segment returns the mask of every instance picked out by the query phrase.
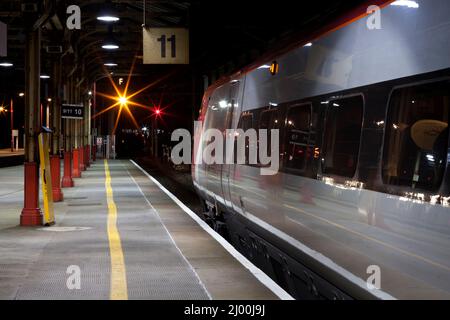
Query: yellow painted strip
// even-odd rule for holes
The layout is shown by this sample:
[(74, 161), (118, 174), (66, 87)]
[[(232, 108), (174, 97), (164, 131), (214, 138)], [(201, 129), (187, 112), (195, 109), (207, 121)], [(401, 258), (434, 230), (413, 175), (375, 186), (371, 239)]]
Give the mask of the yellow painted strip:
[(111, 262), (111, 274), (110, 297), (111, 300), (127, 300), (128, 296), (126, 274), (126, 270), (119, 232), (117, 226), (117, 208), (113, 198), (113, 191), (111, 185), (111, 178), (107, 160), (104, 160), (105, 170), (105, 185), (107, 198), (108, 212), (107, 230), (109, 242)]
[(402, 249), (389, 244), (385, 242), (353, 230), (336, 223), (329, 220), (307, 212), (299, 208), (284, 204), (284, 206), (288, 208), (296, 211), (308, 216), (315, 218), (331, 225), (335, 227), (358, 236), (364, 239), (371, 241), (388, 248), (406, 255), (434, 266), (445, 270), (450, 271), (449, 267), (421, 256)]

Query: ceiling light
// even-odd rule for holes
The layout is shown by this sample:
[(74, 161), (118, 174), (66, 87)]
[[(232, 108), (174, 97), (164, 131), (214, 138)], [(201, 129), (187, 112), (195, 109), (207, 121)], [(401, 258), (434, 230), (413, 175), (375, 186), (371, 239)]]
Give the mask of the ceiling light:
[(1, 62), (0, 65), (2, 67), (12, 67), (13, 65), (13, 63), (7, 62)]
[(104, 15), (97, 17), (97, 20), (105, 22), (115, 22), (120, 20), (120, 18), (119, 17)]
[(106, 0), (97, 16), (97, 20), (104, 22), (116, 22), (120, 20), (119, 15), (118, 17), (117, 11), (113, 4), (112, 4), (110, 0)]
[(398, 1), (394, 1), (391, 5), (396, 6), (400, 6), (417, 9), (418, 7), (419, 9), (419, 5), (416, 1), (406, 0), (396, 0)]
[(117, 44), (113, 43), (104, 43), (106, 44), (102, 45), (102, 48), (108, 50), (114, 50), (119, 48), (119, 46)]
[(114, 50), (119, 48), (119, 46), (118, 42), (115, 38), (113, 34), (113, 27), (111, 24), (108, 28), (108, 32), (104, 39), (102, 46), (103, 49), (110, 50)]
[(110, 67), (114, 67), (118, 65), (119, 64), (115, 63), (110, 62), (108, 63), (104, 63), (104, 66)]
[(313, 44), (311, 42), (306, 44), (305, 43), (304, 47), (311, 47)]
[(50, 79), (50, 76), (46, 75), (41, 75), (40, 78), (43, 79)]

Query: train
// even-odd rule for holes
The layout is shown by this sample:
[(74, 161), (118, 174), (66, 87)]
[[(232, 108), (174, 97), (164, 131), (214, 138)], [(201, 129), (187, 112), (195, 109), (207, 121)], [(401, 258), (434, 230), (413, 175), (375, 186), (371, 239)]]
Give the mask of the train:
[(273, 175), (260, 175), (261, 165), (248, 163), (210, 164), (198, 162), (192, 165), (192, 177), (196, 191), (205, 207), (205, 218), (217, 231), (226, 235), (234, 246), (296, 299), (415, 299), (450, 299), (450, 151), (448, 125), (450, 112), (450, 2), (446, 0), (378, 1), (376, 6), (364, 7), (325, 27), (317, 34), (297, 39), (283, 50), (271, 53), (242, 70), (220, 79), (206, 90), (202, 102), (200, 118), (202, 129), (198, 132), (195, 159), (199, 157), (211, 141), (204, 133), (211, 128), (219, 130), (225, 136), (228, 129), (256, 129), (279, 130), (279, 171)]

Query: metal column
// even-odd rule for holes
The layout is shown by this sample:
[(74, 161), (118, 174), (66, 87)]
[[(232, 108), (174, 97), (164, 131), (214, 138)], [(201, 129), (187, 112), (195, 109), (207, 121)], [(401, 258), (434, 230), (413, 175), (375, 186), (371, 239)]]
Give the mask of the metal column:
[(61, 190), (60, 174), (61, 176), (60, 154), (61, 120), (61, 92), (60, 88), (61, 80), (61, 61), (55, 61), (53, 65), (53, 76), (52, 74), (53, 83), (52, 90), (53, 94), (51, 114), (51, 128), (53, 132), (52, 137), (52, 144), (50, 161), (51, 163), (53, 202), (63, 201), (63, 194)]
[[(74, 186), (74, 183), (72, 177), (72, 158), (71, 125), (71, 120), (67, 119), (64, 119), (64, 173), (61, 184), (63, 188), (70, 188)], [(71, 79), (66, 77), (65, 76), (66, 82), (64, 92), (64, 101), (67, 102), (71, 101)]]
[(26, 43), (25, 80), (26, 84), (25, 103), (25, 136), (26, 134), (25, 149), (24, 180), (24, 207), (21, 214), (20, 221), (21, 226), (31, 226), (42, 225), (43, 218), (39, 205), (39, 169), (37, 161), (37, 136), (40, 130), (39, 126), (40, 122), (40, 42), (41, 40), (40, 27), (35, 30), (27, 32), (26, 39)]

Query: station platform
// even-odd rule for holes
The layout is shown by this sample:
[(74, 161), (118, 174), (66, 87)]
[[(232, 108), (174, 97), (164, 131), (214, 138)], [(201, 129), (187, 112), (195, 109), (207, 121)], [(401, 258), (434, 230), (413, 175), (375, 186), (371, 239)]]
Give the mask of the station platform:
[(12, 151), (11, 151), (10, 147), (6, 149), (0, 149), (0, 168), (2, 167), (6, 167), (15, 165), (19, 165), (23, 163), (24, 161), (24, 149), (20, 149)]
[(49, 227), (18, 227), (23, 201), (23, 166), (0, 168), (0, 266), (0, 299), (108, 299), (205, 300), (212, 299), (229, 300), (271, 300), (288, 298), (279, 287), (242, 257), (208, 231), (201, 221), (188, 214), (188, 210), (156, 180), (145, 172), (134, 162), (126, 160), (97, 160), (87, 171), (83, 172), (81, 179), (76, 179), (74, 188), (63, 189), (65, 202), (55, 203), (56, 225)]

